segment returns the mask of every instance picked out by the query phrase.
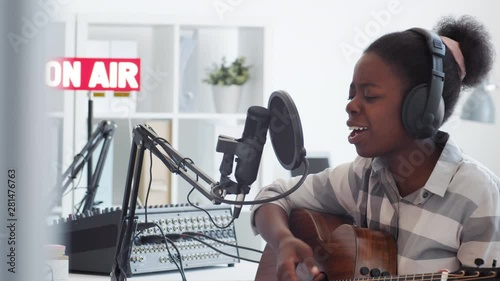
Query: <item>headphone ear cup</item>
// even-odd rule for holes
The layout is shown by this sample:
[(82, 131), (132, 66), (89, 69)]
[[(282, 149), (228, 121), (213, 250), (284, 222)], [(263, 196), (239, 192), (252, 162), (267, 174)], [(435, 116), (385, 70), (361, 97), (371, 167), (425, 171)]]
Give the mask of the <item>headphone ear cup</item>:
[(422, 115), (425, 109), (427, 100), (428, 88), (426, 84), (420, 84), (412, 89), (407, 95), (404, 100), (402, 107), (402, 119), (403, 125), (406, 131), (412, 136), (418, 138), (421, 134), (418, 123), (420, 123)]
[[(432, 116), (424, 116), (428, 96), (428, 88), (426, 84), (421, 84), (412, 89), (405, 98), (402, 107), (402, 122), (405, 129), (410, 135), (418, 139), (421, 139), (430, 137), (436, 132), (443, 122), (444, 116), (444, 101), (442, 97), (440, 99), (438, 108), (436, 113), (433, 117), (432, 114), (426, 114)], [(430, 118), (433, 121), (428, 124), (423, 123)]]
[(444, 118), (445, 108), (443, 96), (442, 98), (441, 96), (439, 104), (438, 109), (434, 118), (433, 127), (434, 127), (434, 131), (436, 131), (439, 129), (443, 122)]

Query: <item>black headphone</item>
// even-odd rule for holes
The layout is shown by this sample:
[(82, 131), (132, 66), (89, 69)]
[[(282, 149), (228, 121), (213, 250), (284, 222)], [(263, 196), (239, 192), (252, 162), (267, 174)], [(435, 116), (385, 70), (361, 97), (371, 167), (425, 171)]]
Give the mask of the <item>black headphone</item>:
[(443, 69), (443, 59), (445, 55), (446, 47), (438, 35), (433, 32), (419, 28), (408, 29), (423, 36), (430, 51), (432, 56), (432, 71), (429, 83), (420, 84), (410, 90), (403, 102), (402, 111), (402, 122), (407, 132), (417, 139), (422, 139), (430, 137), (436, 132), (443, 122), (444, 114), (444, 103), (442, 95), (445, 75)]

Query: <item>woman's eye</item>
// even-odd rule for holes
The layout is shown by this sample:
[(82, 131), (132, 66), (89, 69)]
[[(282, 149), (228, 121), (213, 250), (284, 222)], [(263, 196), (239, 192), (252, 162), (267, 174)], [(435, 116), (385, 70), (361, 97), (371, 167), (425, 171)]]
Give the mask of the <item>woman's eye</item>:
[(374, 100), (378, 97), (372, 96), (365, 96), (363, 97), (367, 100)]

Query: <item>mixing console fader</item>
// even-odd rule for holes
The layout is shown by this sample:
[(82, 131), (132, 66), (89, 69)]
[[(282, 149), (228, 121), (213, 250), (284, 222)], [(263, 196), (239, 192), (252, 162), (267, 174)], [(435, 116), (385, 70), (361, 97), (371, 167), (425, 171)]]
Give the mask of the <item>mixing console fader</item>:
[[(136, 209), (136, 230), (133, 235), (133, 239), (129, 244), (128, 253), (122, 253), (128, 255), (129, 275), (175, 270), (178, 270), (172, 258), (179, 251), (184, 269), (226, 264), (230, 266), (239, 261), (239, 253), (236, 247), (237, 241), (234, 225), (224, 228), (216, 227), (206, 213), (188, 204), (153, 206), (147, 208), (147, 225), (145, 221), (145, 209), (140, 207)], [(66, 253), (69, 257), (71, 271), (81, 271), (85, 272), (109, 274), (113, 265), (117, 242), (121, 211), (114, 209), (107, 209), (102, 211), (95, 210), (84, 215), (57, 220), (51, 227), (63, 239), (67, 249)], [(212, 205), (200, 206), (208, 212), (218, 226), (227, 226), (232, 219), (232, 215), (230, 206)], [(182, 233), (198, 233), (195, 239)], [(172, 241), (167, 243), (163, 238), (163, 234)]]

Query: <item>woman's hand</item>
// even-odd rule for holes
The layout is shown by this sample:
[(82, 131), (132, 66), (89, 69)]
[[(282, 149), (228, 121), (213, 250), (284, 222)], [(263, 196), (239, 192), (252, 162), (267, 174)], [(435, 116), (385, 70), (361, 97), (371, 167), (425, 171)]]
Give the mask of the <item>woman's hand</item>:
[[(286, 281), (313, 280), (317, 280), (317, 277), (321, 275), (316, 262), (313, 257), (313, 251), (307, 244), (293, 235), (288, 226), (288, 215), (280, 206), (273, 204), (266, 204), (259, 207), (255, 214), (255, 224), (259, 232), (266, 242), (271, 245), (277, 254), (276, 275), (278, 281)], [(308, 277), (301, 278), (305, 275)]]
[(279, 281), (294, 281), (306, 280), (311, 280), (320, 273), (320, 271), (314, 258), (312, 249), (304, 242), (294, 237), (290, 236), (280, 241), (278, 249), (277, 272), (277, 277)]

